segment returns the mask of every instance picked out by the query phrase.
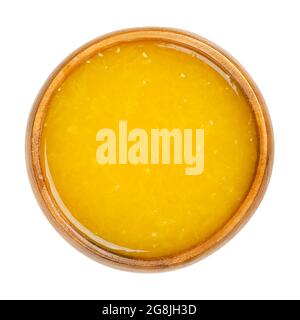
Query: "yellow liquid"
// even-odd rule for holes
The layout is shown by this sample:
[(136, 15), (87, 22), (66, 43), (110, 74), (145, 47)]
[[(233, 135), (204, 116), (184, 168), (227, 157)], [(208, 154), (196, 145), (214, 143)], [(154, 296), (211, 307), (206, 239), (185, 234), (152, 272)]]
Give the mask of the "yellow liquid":
[[(82, 231), (104, 248), (122, 255), (144, 258), (155, 258), (171, 255), (188, 249), (204, 241), (224, 225), (239, 206), (248, 192), (256, 170), (258, 155), (258, 141), (256, 123), (249, 104), (235, 83), (212, 63), (200, 55), (176, 45), (154, 41), (140, 41), (127, 43), (106, 49), (83, 63), (69, 75), (52, 99), (45, 119), (42, 137), (42, 164), (49, 188), (64, 214)], [(118, 136), (119, 120), (127, 120), (128, 130), (142, 128), (150, 133), (152, 128), (204, 129), (204, 171), (198, 175), (185, 175), (186, 164), (150, 164), (98, 164), (96, 157), (97, 148), (102, 143), (96, 140), (96, 133), (103, 128), (112, 128)], [(133, 144), (128, 141), (128, 148)]]

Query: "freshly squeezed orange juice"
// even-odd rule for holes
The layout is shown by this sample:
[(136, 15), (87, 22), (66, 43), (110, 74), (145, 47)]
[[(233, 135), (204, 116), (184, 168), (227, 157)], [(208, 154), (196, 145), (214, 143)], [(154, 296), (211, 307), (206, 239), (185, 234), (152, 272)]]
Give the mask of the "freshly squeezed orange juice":
[(199, 54), (177, 45), (151, 40), (129, 42), (105, 49), (83, 63), (67, 77), (51, 100), (44, 123), (42, 138), (42, 164), (49, 188), (61, 210), (78, 229), (104, 248), (122, 255), (143, 258), (159, 258), (182, 252), (204, 241), (224, 225), (239, 206), (247, 194), (255, 174), (258, 158), (258, 138), (255, 118), (252, 110), (237, 84), (214, 64)]

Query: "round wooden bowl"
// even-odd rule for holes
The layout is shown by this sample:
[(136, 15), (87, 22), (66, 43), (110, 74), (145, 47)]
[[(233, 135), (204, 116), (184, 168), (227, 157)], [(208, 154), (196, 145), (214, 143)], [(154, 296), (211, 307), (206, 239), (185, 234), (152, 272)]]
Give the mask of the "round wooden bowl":
[[(218, 248), (231, 238), (249, 219), (261, 201), (266, 189), (271, 173), (273, 158), (273, 138), (271, 124), (266, 105), (257, 87), (243, 67), (227, 53), (216, 45), (196, 35), (180, 30), (165, 28), (136, 28), (134, 29), (122, 30), (102, 36), (88, 43), (74, 52), (60, 64), (50, 76), (42, 88), (33, 106), (29, 117), (26, 138), (26, 157), (29, 176), (35, 195), (45, 215), (63, 237), (83, 253), (100, 262), (124, 269), (146, 271), (159, 271), (184, 265), (207, 255)], [(123, 42), (135, 40), (144, 40), (147, 39), (154, 39), (176, 44), (189, 48), (203, 55), (218, 66), (227, 74), (234, 78), (242, 90), (253, 110), (257, 124), (259, 141), (259, 155), (256, 173), (252, 184), (247, 195), (236, 212), (232, 216), (225, 225), (204, 242), (199, 244), (188, 250), (172, 256), (152, 259), (141, 259), (122, 256), (104, 249), (76, 228), (66, 217), (58, 206), (46, 184), (46, 180), (41, 168), (41, 156), (40, 144), (43, 125), (50, 99), (64, 80), (79, 64), (103, 49)]]

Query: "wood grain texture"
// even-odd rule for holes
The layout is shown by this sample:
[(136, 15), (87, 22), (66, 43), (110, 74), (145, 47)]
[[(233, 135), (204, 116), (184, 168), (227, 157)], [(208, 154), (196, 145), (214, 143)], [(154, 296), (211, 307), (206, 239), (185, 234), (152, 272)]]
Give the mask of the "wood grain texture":
[[(273, 156), (273, 136), (271, 123), (265, 102), (259, 90), (249, 75), (238, 62), (222, 49), (205, 39), (194, 34), (175, 29), (163, 28), (138, 28), (118, 31), (98, 38), (88, 43), (74, 52), (59, 65), (50, 76), (40, 91), (34, 103), (29, 117), (26, 135), (26, 158), (29, 177), (35, 195), (43, 211), (48, 219), (62, 236), (80, 251), (99, 262), (123, 269), (134, 271), (160, 271), (185, 265), (202, 258), (214, 251), (236, 234), (252, 215), (261, 201), (267, 187), (272, 170)], [(221, 228), (206, 241), (188, 250), (175, 255), (157, 259), (141, 259), (127, 257), (110, 252), (102, 248), (77, 229), (64, 215), (55, 201), (46, 184), (46, 180), (41, 167), (41, 156), (40, 143), (43, 124), (51, 97), (64, 81), (68, 74), (73, 70), (83, 61), (93, 56), (99, 51), (116, 44), (130, 41), (147, 39), (160, 40), (169, 42), (189, 48), (203, 55), (213, 62), (228, 74), (238, 83), (253, 110), (258, 128), (259, 148), (259, 155), (257, 169), (253, 182), (247, 195), (238, 209), (222, 228)]]

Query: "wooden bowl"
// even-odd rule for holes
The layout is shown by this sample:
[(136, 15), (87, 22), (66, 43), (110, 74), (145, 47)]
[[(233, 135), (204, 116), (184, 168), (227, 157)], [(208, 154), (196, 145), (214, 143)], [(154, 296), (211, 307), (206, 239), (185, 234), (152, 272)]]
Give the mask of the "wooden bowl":
[[(74, 52), (60, 64), (50, 76), (40, 91), (33, 106), (29, 117), (26, 138), (26, 157), (29, 176), (34, 193), (45, 215), (62, 236), (83, 253), (100, 262), (124, 269), (146, 271), (159, 271), (184, 265), (206, 256), (229, 240), (249, 219), (261, 201), (266, 189), (271, 173), (273, 158), (273, 138), (271, 124), (266, 105), (257, 87), (246, 71), (226, 52), (212, 43), (196, 35), (180, 30), (164, 28), (139, 28), (119, 31), (102, 36), (88, 43)], [(77, 229), (64, 215), (55, 201), (47, 185), (41, 168), (40, 145), (43, 123), (51, 97), (71, 71), (75, 69), (78, 65), (102, 49), (126, 41), (152, 39), (166, 41), (187, 47), (203, 55), (213, 62), (228, 74), (230, 74), (240, 86), (253, 110), (257, 124), (259, 141), (259, 155), (256, 173), (248, 194), (238, 209), (221, 229), (220, 229), (207, 240), (182, 253), (162, 258), (146, 259), (131, 258), (116, 254), (102, 248)]]

